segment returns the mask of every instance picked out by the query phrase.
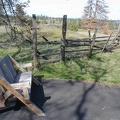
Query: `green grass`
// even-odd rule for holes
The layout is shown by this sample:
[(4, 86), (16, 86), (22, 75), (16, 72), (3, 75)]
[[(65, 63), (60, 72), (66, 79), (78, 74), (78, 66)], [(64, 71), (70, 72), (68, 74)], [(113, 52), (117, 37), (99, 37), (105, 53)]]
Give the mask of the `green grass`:
[(13, 54), (14, 56), (15, 51), (16, 53), (18, 49), (14, 47), (15, 48), (12, 47), (8, 47), (10, 48), (4, 49), (0, 48), (0, 58), (2, 58), (6, 55), (8, 54), (12, 56)]
[[(38, 39), (41, 39), (41, 36), (45, 36), (47, 38), (51, 40), (61, 40), (62, 36), (62, 27), (57, 27), (54, 25), (50, 27), (49, 25), (48, 27), (44, 29), (44, 26), (42, 30), (41, 28), (38, 33)], [(66, 34), (66, 38), (68, 39), (72, 39), (83, 38), (88, 37), (88, 33), (87, 30), (83, 30), (79, 29), (76, 33), (76, 31), (67, 30)]]
[[(87, 58), (81, 58), (72, 60), (65, 63), (60, 62), (56, 63), (48, 64), (40, 66), (39, 70), (36, 72), (33, 71), (34, 75), (36, 76), (40, 76), (44, 75), (44, 78), (53, 78), (66, 79), (70, 79), (86, 81), (95, 81), (111, 83), (120, 83), (120, 61), (119, 63), (120, 55), (120, 49), (116, 49), (114, 52), (110, 53), (105, 53), (101, 54), (101, 53), (93, 55), (92, 59), (90, 60), (85, 59)], [(19, 63), (23, 63), (32, 62), (32, 45), (28, 44), (30, 43), (21, 42), (17, 41), (19, 42), (8, 41), (10, 42), (9, 44), (7, 40), (8, 38), (5, 33), (1, 33), (0, 41), (2, 41), (0, 45), (4, 48), (0, 48), (0, 58), (4, 57), (7, 54), (9, 54), (15, 58)], [(41, 33), (37, 32), (39, 33), (38, 36), (40, 39), (42, 35), (48, 36), (46, 37), (51, 40), (58, 39), (60, 40), (61, 38), (61, 28), (50, 27), (48, 30), (41, 30)], [(57, 52), (60, 50), (60, 46), (58, 45), (50, 45), (48, 44), (43, 46), (41, 45), (38, 46), (38, 50), (42, 53), (48, 53)], [(81, 38), (86, 36), (88, 35), (82, 35), (78, 32), (83, 32), (83, 33), (86, 31), (82, 31), (80, 30), (77, 32), (69, 31), (67, 31), (67, 38), (71, 38), (75, 39), (75, 37), (77, 38)], [(5, 39), (7, 41), (5, 45), (3, 47), (3, 43)], [(16, 45), (21, 46), (21, 50), (18, 49), (18, 47), (16, 47)]]
[[(95, 81), (111, 83), (120, 83), (120, 64), (119, 60), (120, 56), (120, 49), (116, 49), (114, 52), (110, 53), (101, 53), (93, 55), (92, 59), (90, 60), (89, 60), (85, 58), (73, 59), (75, 60), (68, 61), (65, 63), (60, 62), (43, 65), (40, 67), (38, 71), (33, 74), (36, 76), (40, 76), (44, 75), (44, 78), (53, 78), (66, 79), (70, 79), (88, 81)], [(0, 48), (0, 58), (1, 58), (7, 54), (9, 54), (15, 58), (19, 63), (23, 63), (32, 62), (32, 50), (30, 46), (31, 45), (24, 44), (24, 45), (20, 51), (19, 50), (17, 47), (9, 47), (5, 49)], [(53, 47), (51, 46), (50, 46), (51, 48)], [(48, 49), (47, 46), (46, 49)], [(53, 48), (55, 47), (54, 45)], [(23, 44), (22, 42), (21, 44)]]
[(41, 39), (41, 36), (44, 36), (50, 40), (54, 40), (59, 39), (60, 40), (62, 36), (62, 33), (61, 28), (57, 28), (56, 26), (51, 26), (53, 27), (48, 27), (45, 29), (40, 29), (38, 32), (38, 40)]
[(7, 32), (6, 31), (5, 26), (4, 25), (0, 25), (0, 34)]
[(83, 80), (91, 81), (95, 81), (95, 80), (99, 82), (116, 83), (120, 83), (120, 64), (119, 60), (120, 56), (120, 49), (118, 49), (113, 52), (114, 53), (105, 53), (101, 54), (101, 53), (98, 54), (93, 56), (91, 60), (88, 60), (84, 58), (74, 60), (66, 62), (65, 64), (61, 62), (51, 64), (43, 65), (40, 67), (38, 72), (34, 74), (37, 76), (42, 75), (44, 75), (45, 78), (53, 78), (66, 79)]

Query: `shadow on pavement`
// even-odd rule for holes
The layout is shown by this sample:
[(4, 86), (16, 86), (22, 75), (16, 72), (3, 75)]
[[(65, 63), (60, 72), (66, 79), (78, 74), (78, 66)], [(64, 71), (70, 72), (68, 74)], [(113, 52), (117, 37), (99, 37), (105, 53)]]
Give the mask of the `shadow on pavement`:
[(84, 107), (85, 101), (86, 103), (87, 96), (90, 92), (95, 86), (97, 81), (95, 81), (90, 87), (86, 89), (86, 84), (84, 84), (83, 89), (84, 93), (83, 91), (82, 100), (81, 99), (80, 104), (78, 105), (76, 110), (75, 113), (77, 116), (78, 120), (84, 120), (85, 117), (87, 113), (87, 109), (85, 108)]

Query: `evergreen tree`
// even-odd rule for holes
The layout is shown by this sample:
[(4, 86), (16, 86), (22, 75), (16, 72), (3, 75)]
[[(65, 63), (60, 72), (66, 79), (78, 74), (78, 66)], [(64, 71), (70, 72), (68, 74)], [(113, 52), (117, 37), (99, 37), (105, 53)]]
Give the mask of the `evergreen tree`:
[(90, 29), (94, 29), (96, 25), (100, 24), (99, 25), (99, 26), (104, 24), (104, 21), (108, 18), (107, 15), (108, 11), (108, 7), (105, 2), (104, 0), (88, 0), (87, 4), (84, 8), (83, 22), (85, 26), (85, 28)]
[(89, 34), (90, 36), (90, 31), (91, 29), (95, 29), (92, 39), (89, 52), (88, 54), (88, 58), (91, 58), (94, 44), (95, 44), (95, 41), (98, 28), (99, 28), (104, 25), (105, 25), (105, 20), (107, 20), (108, 7), (105, 2), (104, 0), (88, 0), (87, 6), (85, 6), (84, 10), (83, 21), (85, 28), (87, 28), (89, 30)]

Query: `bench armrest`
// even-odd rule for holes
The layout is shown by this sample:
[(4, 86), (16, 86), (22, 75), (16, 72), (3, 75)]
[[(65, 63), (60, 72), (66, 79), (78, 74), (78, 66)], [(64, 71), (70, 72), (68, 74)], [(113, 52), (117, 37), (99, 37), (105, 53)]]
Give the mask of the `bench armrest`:
[(20, 64), (20, 68), (21, 66), (22, 68), (28, 70), (26, 71), (30, 71), (32, 67), (32, 63), (28, 63), (24, 64)]
[(11, 86), (15, 89), (16, 89), (29, 88), (30, 88), (30, 87), (29, 83), (14, 83), (16, 84), (11, 84)]

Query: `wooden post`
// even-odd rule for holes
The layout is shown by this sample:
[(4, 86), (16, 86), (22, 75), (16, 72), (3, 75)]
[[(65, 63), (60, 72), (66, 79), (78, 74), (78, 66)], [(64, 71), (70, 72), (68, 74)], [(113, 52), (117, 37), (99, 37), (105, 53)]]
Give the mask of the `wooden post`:
[(104, 46), (101, 52), (103, 53), (104, 52), (109, 41), (113, 33), (114, 32), (112, 32), (109, 37)]
[(95, 42), (97, 31), (98, 30), (96, 26), (95, 31), (93, 35), (92, 41), (91, 42), (90, 49), (88, 54), (88, 58), (91, 58), (92, 56), (93, 49)]
[(118, 28), (118, 33), (120, 33), (120, 22)]
[(37, 51), (37, 29), (36, 16), (37, 15), (33, 14), (32, 17), (33, 31), (33, 59), (34, 69), (37, 70), (38, 68), (38, 64)]
[(67, 22), (67, 15), (64, 15), (63, 18), (62, 31), (62, 38), (61, 42), (62, 40), (61, 49), (61, 61), (65, 62), (65, 50), (66, 40), (66, 36)]
[(91, 32), (89, 28), (88, 32), (89, 36), (89, 40), (91, 41)]

